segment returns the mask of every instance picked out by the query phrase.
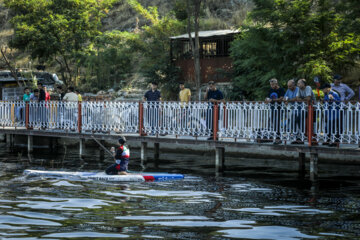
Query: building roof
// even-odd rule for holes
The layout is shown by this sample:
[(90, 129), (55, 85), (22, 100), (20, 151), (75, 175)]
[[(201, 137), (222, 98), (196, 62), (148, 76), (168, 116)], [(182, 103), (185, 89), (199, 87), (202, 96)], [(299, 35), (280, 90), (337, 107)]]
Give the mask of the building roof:
[[(241, 32), (237, 30), (212, 30), (210, 31), (199, 31), (199, 38), (204, 38), (216, 36), (221, 36), (235, 34)], [(180, 35), (176, 36), (173, 36), (169, 38), (171, 39), (189, 39), (189, 35), (188, 33)], [(196, 37), (195, 36), (195, 34), (193, 31), (191, 34), (192, 38)]]

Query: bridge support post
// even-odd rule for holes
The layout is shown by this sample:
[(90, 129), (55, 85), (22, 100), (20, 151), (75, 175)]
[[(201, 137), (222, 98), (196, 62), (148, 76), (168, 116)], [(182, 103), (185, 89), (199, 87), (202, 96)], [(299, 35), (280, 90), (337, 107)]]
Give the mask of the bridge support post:
[(300, 152), (299, 155), (299, 161), (298, 172), (300, 177), (303, 177), (305, 174), (305, 154), (304, 152)]
[(314, 181), (313, 182), (317, 181), (318, 175), (318, 153), (310, 153), (310, 181)]
[(33, 136), (29, 135), (27, 137), (27, 149), (28, 153), (32, 153), (33, 151)]
[[(104, 151), (101, 147), (100, 149), (100, 161), (104, 161), (105, 156)], [(104, 140), (100, 140), (100, 144), (104, 146), (105, 142)]]
[(147, 161), (147, 142), (141, 142), (141, 163), (146, 163)]
[(79, 153), (81, 159), (84, 155), (85, 147), (85, 139), (81, 138), (80, 137), (79, 144)]
[(224, 170), (225, 154), (225, 148), (221, 147), (216, 147), (215, 152), (215, 169), (216, 173), (225, 171)]
[(6, 134), (6, 142), (9, 147), (12, 148), (14, 147), (14, 135), (12, 134)]
[(154, 159), (157, 160), (159, 159), (160, 151), (160, 144), (158, 143), (154, 143)]

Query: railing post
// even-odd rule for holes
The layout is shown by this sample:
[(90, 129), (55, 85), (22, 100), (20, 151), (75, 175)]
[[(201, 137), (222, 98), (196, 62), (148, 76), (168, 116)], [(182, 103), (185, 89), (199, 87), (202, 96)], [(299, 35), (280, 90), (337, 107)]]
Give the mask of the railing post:
[(82, 126), (82, 103), (80, 102), (78, 102), (78, 132), (81, 133), (82, 129), (81, 130)]
[(216, 141), (217, 139), (217, 135), (219, 127), (218, 124), (219, 111), (219, 107), (217, 103), (214, 104), (213, 117), (213, 140)]
[(308, 146), (312, 146), (313, 127), (313, 117), (314, 119), (313, 112), (313, 106), (311, 101), (309, 101), (308, 104), (308, 116), (307, 121), (308, 129), (307, 127), (308, 132), (307, 130), (308, 140)]
[(139, 104), (139, 134), (140, 136), (144, 136), (143, 127), (143, 102), (140, 101)]
[(25, 109), (25, 125), (26, 129), (29, 129), (29, 102), (26, 102)]

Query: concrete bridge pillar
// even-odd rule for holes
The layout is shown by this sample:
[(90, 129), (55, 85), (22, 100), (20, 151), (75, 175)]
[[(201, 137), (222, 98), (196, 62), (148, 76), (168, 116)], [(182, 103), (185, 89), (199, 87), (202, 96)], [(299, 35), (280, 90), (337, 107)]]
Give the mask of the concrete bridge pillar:
[(14, 147), (14, 135), (12, 134), (6, 134), (6, 142), (9, 147), (12, 148)]
[(85, 139), (81, 138), (80, 137), (79, 144), (79, 153), (81, 159), (84, 155), (85, 147)]
[(300, 152), (299, 155), (299, 164), (298, 169), (299, 177), (302, 177), (303, 178), (305, 174), (305, 154), (304, 152)]
[(157, 160), (159, 159), (160, 151), (160, 144), (158, 143), (154, 143), (154, 159)]
[(224, 170), (225, 154), (225, 148), (221, 147), (216, 147), (215, 152), (215, 169), (216, 173), (225, 171)]
[(147, 162), (147, 142), (141, 142), (141, 163), (143, 164)]
[[(100, 148), (100, 161), (104, 161), (105, 157), (105, 153), (103, 149), (104, 148)], [(100, 145), (104, 146), (105, 142), (104, 140), (100, 140)]]
[(33, 151), (33, 136), (29, 135), (27, 137), (27, 149), (28, 153), (32, 153)]
[(310, 180), (313, 182), (317, 181), (318, 175), (318, 153), (310, 153)]

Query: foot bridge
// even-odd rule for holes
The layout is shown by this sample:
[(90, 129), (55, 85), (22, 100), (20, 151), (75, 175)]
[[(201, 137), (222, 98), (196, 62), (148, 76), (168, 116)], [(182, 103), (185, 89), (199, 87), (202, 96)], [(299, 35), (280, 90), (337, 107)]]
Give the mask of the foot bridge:
[(147, 143), (154, 143), (154, 157), (158, 159), (160, 143), (191, 145), (207, 145), (215, 150), (215, 168), (216, 172), (224, 171), (225, 153), (225, 148), (249, 148), (260, 147), (265, 151), (278, 151), (297, 152), (299, 156), (299, 173), (305, 173), (305, 154), (310, 152), (310, 180), (316, 181), (318, 173), (318, 154), (331, 154), (355, 156), (360, 156), (360, 102), (326, 102), (308, 103), (304, 102), (286, 103), (244, 102), (227, 102), (216, 104), (205, 102), (195, 102), (185, 103), (164, 101), (160, 102), (133, 102), (129, 101), (119, 102), (108, 101), (64, 102), (53, 101), (43, 102), (4, 101), (0, 103), (0, 134), (6, 134), (10, 144), (13, 144), (13, 135), (26, 135), (28, 140), (28, 152), (33, 150), (33, 136), (42, 136), (58, 138), (75, 138), (80, 140), (79, 149), (82, 155), (85, 139), (110, 140), (117, 140), (119, 135), (125, 135), (128, 140), (141, 142), (141, 159), (146, 162), (147, 156)]

